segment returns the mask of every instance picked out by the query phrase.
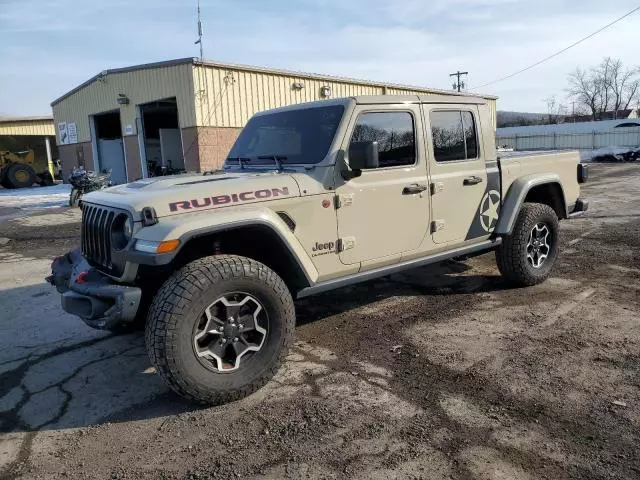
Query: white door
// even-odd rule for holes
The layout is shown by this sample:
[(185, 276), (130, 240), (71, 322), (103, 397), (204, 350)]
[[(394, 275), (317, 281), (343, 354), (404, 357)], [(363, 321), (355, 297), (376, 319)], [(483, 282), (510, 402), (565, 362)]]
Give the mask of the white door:
[(385, 111), (377, 111), (371, 106), (358, 106), (355, 111), (342, 148), (348, 154), (349, 144), (353, 141), (377, 141), (379, 149), (379, 168), (362, 170), (361, 176), (346, 181), (337, 173), (337, 192), (339, 205), (337, 212), (338, 234), (343, 248), (339, 255), (342, 263), (351, 264), (385, 257), (417, 249), (427, 233), (429, 221), (429, 197), (423, 134), (419, 106), (402, 104), (395, 106), (385, 106)]
[(122, 184), (127, 183), (127, 177), (124, 152), (123, 147), (123, 138), (106, 140), (104, 139), (98, 139), (98, 148), (100, 171), (111, 170), (111, 181), (115, 184)]
[(165, 129), (161, 128), (159, 131), (160, 144), (162, 163), (163, 166), (171, 167), (177, 169), (184, 169), (184, 162), (182, 148), (182, 143), (179, 129)]

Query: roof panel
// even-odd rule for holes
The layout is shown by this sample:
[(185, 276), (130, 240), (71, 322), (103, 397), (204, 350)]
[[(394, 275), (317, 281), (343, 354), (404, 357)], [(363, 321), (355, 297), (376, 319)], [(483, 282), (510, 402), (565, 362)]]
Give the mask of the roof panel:
[[(457, 92), (432, 88), (374, 81), (322, 74), (300, 72), (287, 70), (212, 61), (201, 61), (195, 58), (188, 57), (179, 59), (136, 65), (127, 67), (104, 70), (53, 101), (52, 106), (56, 104), (102, 77), (115, 73), (121, 73), (147, 69), (162, 68), (189, 63), (209, 67), (230, 70), (286, 76), (294, 76), (299, 78), (361, 85), (367, 85), (379, 87), (384, 87), (396, 90), (392, 93), (399, 93), (416, 94), (420, 93), (449, 95), (459, 95)], [(498, 99), (494, 96), (467, 93), (463, 96), (474, 96), (486, 99)]]

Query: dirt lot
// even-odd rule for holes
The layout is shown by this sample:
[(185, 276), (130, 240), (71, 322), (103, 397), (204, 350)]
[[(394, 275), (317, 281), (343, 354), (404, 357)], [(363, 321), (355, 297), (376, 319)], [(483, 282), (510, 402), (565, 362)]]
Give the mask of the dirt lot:
[(0, 236), (13, 239), (0, 250), (1, 331), (0, 337), (0, 478), (160, 478), (197, 479), (247, 477), (285, 478), (640, 479), (640, 165), (596, 165), (593, 179), (584, 190), (592, 209), (584, 218), (562, 223), (562, 254), (552, 278), (540, 287), (510, 290), (499, 278), (492, 255), (398, 275), (297, 302), (298, 342), (276, 380), (250, 398), (222, 407), (204, 409), (185, 403), (169, 391), (149, 366), (141, 335), (114, 336), (89, 329), (60, 310), (58, 295), (42, 282), (52, 255), (72, 246), (78, 234), (78, 214), (63, 209), (0, 224)]

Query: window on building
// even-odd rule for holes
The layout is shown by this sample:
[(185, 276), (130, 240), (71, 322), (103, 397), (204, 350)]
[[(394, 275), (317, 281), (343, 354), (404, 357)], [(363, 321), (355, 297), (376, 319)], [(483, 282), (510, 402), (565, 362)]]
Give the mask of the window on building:
[(412, 165), (416, 162), (415, 135), (414, 121), (411, 114), (407, 112), (368, 112), (360, 115), (355, 126), (351, 142), (372, 141), (378, 142), (379, 160), (379, 168)]
[(478, 157), (478, 150), (477, 133), (474, 118), (472, 113), (467, 111), (432, 111), (430, 114), (430, 120), (432, 132), (434, 154), (437, 162), (442, 162), (474, 159)]

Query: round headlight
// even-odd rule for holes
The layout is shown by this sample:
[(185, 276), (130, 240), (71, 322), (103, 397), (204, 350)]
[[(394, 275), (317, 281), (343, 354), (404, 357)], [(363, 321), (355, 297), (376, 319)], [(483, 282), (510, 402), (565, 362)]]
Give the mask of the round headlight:
[(122, 250), (127, 246), (133, 235), (133, 221), (127, 214), (119, 214), (113, 221), (111, 229), (111, 236), (112, 248), (115, 250)]
[(133, 232), (133, 220), (129, 217), (127, 217), (127, 219), (124, 224), (123, 229), (123, 234), (127, 241), (127, 243), (132, 238)]

